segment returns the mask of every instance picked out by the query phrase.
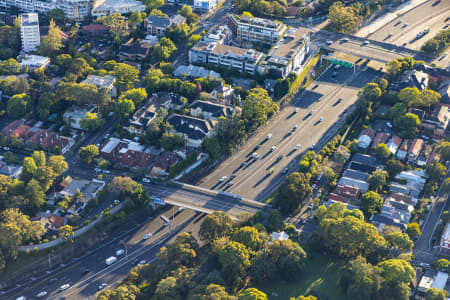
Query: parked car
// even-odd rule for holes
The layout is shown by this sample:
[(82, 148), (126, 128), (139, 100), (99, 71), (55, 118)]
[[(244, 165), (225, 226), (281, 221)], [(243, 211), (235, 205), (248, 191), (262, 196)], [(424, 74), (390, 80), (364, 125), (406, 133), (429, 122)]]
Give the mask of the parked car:
[(149, 239), (152, 235), (153, 234), (149, 233), (145, 235), (144, 234), (143, 240), (145, 240)]
[(142, 182), (146, 183), (150, 183), (151, 182), (148, 178), (144, 178), (143, 177)]
[(228, 177), (227, 176), (223, 176), (218, 180), (221, 182), (225, 181)]
[(370, 44), (370, 42), (366, 40), (366, 41), (363, 42), (362, 45), (366, 45)]
[(107, 285), (106, 283), (103, 283), (99, 285), (98, 290), (100, 290), (104, 289)]
[(64, 291), (68, 289), (70, 286), (70, 284), (64, 284), (60, 287), (60, 291)]
[(270, 133), (266, 136), (266, 140), (269, 140), (272, 136), (272, 134)]
[(47, 295), (47, 291), (42, 291), (35, 296), (39, 298), (46, 296)]
[(125, 253), (124, 249), (120, 249), (118, 250), (114, 253), (118, 256), (123, 255)]
[(276, 150), (278, 148), (276, 146), (272, 146), (270, 150), (270, 152), (272, 152)]
[(286, 174), (289, 170), (290, 169), (286, 167), (286, 168), (283, 169), (282, 174)]
[(5, 146), (4, 145), (3, 150), (8, 151), (10, 151), (10, 148)]
[(136, 265), (139, 266), (146, 264), (146, 260), (140, 260), (138, 264)]
[(294, 150), (298, 150), (301, 146), (301, 144), (297, 144), (294, 148)]
[(101, 172), (103, 171), (99, 168), (95, 168), (95, 170), (94, 168), (95, 172)]
[(292, 131), (296, 131), (298, 127), (298, 125), (294, 125), (294, 128), (293, 126)]

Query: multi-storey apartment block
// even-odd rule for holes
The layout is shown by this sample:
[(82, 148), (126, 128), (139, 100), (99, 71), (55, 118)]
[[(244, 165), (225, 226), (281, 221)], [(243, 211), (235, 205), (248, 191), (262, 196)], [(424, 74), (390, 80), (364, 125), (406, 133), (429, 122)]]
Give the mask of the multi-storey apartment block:
[(36, 51), (40, 44), (40, 40), (39, 21), (37, 13), (26, 13), (20, 15), (20, 27), (22, 46), (22, 51), (27, 52)]
[(228, 15), (228, 24), (231, 29), (236, 37), (238, 41), (247, 41), (266, 44), (271, 45), (277, 42), (283, 34), (287, 27), (282, 23), (265, 19), (260, 18), (256, 18), (244, 17), (236, 15)]

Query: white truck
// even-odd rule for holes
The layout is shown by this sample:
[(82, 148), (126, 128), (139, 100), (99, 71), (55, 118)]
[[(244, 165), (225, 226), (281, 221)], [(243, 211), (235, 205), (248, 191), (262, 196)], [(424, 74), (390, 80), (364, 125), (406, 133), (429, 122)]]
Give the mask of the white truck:
[(113, 256), (112, 256), (110, 257), (109, 257), (105, 260), (107, 265), (110, 265), (116, 262), (117, 261), (117, 257)]

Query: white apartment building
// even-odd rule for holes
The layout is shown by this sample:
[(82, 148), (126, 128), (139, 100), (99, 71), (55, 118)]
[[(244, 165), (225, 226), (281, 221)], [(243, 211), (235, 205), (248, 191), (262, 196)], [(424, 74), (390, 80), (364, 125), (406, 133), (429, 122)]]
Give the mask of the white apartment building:
[(26, 52), (36, 51), (40, 44), (40, 40), (39, 21), (37, 13), (25, 13), (20, 15), (20, 30), (21, 34), (22, 50)]
[(205, 10), (203, 11), (208, 11), (215, 8), (217, 6), (219, 1), (217, 0), (194, 0), (194, 9)]
[(92, 16), (97, 18), (100, 17), (115, 13), (126, 14), (136, 12), (144, 12), (146, 8), (142, 2), (133, 0), (107, 0), (105, 1), (97, 1), (92, 11)]
[(194, 46), (189, 52), (189, 63), (206, 63), (228, 68), (234, 68), (242, 72), (247, 72), (253, 75), (257, 69), (259, 63), (263, 57), (263, 53), (252, 49), (245, 49), (232, 46), (224, 45), (213, 42), (207, 42), (201, 41)]
[(31, 0), (0, 0), (0, 9), (4, 10), (8, 9), (13, 6), (17, 7), (20, 11), (46, 13), (52, 10), (57, 8), (63, 10), (67, 18), (75, 20), (80, 20), (88, 16), (89, 16), (91, 8), (91, 0), (51, 0), (47, 1)]
[(236, 37), (238, 41), (246, 41), (267, 44), (271, 45), (277, 42), (286, 30), (286, 25), (280, 22), (277, 22), (266, 19), (260, 18), (256, 18), (244, 17), (236, 15), (228, 15), (228, 24), (231, 29)]

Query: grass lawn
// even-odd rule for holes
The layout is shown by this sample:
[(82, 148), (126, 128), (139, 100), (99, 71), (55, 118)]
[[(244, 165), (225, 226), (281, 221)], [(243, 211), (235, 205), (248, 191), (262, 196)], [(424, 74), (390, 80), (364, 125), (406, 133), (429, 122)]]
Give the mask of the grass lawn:
[(282, 282), (280, 281), (273, 284), (267, 284), (255, 287), (266, 293), (269, 299), (280, 299), (287, 300), (295, 296), (313, 294), (320, 296), (320, 299), (339, 300), (346, 300), (347, 298), (338, 285), (340, 269), (342, 266), (339, 262), (335, 262), (334, 259), (321, 254), (315, 254), (310, 257), (305, 269), (303, 277), (302, 277), (295, 282)]

